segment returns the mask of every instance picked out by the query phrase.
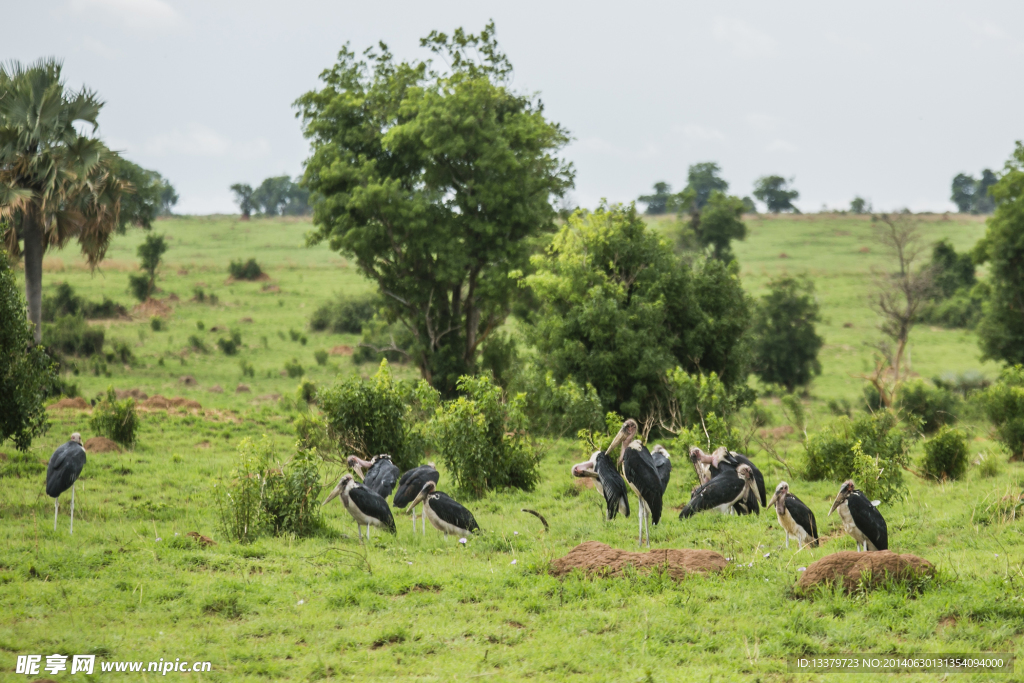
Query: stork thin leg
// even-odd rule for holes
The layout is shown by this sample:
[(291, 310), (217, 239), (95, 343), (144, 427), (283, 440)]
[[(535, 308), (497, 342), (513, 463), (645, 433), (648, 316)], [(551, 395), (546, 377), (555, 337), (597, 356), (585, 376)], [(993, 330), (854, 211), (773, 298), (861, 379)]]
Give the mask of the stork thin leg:
[(54, 527), (54, 531), (56, 531), (58, 515), (59, 505), (59, 499), (55, 497), (55, 508)]
[(785, 546), (788, 551), (789, 548), (789, 535), (787, 531), (786, 536), (786, 544)]
[(638, 532), (638, 545), (642, 545), (643, 531), (643, 524), (644, 512), (642, 498), (638, 502), (639, 513), (638, 516), (639, 529)]
[(70, 533), (73, 534), (73, 528), (74, 506), (74, 500), (75, 486), (73, 483), (72, 490), (72, 495), (70, 515), (71, 519), (70, 524)]
[(361, 530), (361, 526), (357, 521), (357, 534), (358, 534), (361, 545), (363, 541), (362, 536)]
[(650, 546), (650, 513), (645, 504), (645, 514), (644, 519), (645, 531), (648, 549)]
[(416, 531), (416, 520), (415, 507), (413, 507), (412, 510), (412, 524), (414, 535)]

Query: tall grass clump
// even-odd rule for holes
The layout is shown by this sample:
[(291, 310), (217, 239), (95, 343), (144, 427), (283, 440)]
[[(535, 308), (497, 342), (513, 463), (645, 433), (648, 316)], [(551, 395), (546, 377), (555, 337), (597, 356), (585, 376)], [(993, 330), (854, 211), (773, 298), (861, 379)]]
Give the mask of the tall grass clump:
[(119, 401), (113, 388), (109, 387), (104, 398), (97, 404), (90, 419), (90, 426), (93, 431), (125, 447), (132, 448), (136, 443), (140, 421), (136, 412), (134, 399), (129, 397)]
[(328, 331), (341, 334), (362, 334), (363, 326), (373, 318), (375, 312), (381, 303), (379, 294), (374, 293), (363, 294), (339, 294), (335, 300), (322, 304), (313, 314), (310, 319), (310, 329), (314, 331)]
[(806, 477), (811, 480), (830, 480), (838, 482), (851, 478), (870, 498), (877, 498), (886, 503), (901, 499), (906, 489), (902, 474), (903, 468), (909, 464), (909, 450), (914, 437), (893, 411), (886, 410), (860, 416), (855, 421), (843, 416), (835, 419), (819, 432), (809, 437), (805, 443), (807, 462)]
[(934, 437), (925, 442), (924, 446), (925, 454), (923, 465), (924, 471), (931, 476), (939, 480), (949, 479), (954, 480), (962, 478), (968, 469), (968, 451), (967, 434), (962, 430), (943, 426)]
[(256, 280), (263, 276), (263, 271), (255, 259), (251, 258), (244, 262), (241, 260), (232, 260), (229, 266), (229, 272), (232, 278), (236, 280)]

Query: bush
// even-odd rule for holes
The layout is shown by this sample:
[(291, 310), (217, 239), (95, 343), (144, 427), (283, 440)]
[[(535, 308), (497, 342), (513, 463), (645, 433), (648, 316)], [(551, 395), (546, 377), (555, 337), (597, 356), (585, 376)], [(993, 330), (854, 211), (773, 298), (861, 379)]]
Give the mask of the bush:
[(924, 382), (919, 380), (910, 382), (904, 385), (899, 394), (899, 404), (906, 411), (920, 418), (922, 423), (922, 431), (926, 434), (933, 434), (943, 426), (952, 423), (955, 419), (959, 403), (956, 396), (947, 389), (930, 387)]
[(977, 392), (988, 388), (993, 383), (980, 372), (975, 370), (971, 370), (960, 373), (947, 373), (932, 380), (937, 387), (948, 390), (965, 398)]
[(126, 308), (104, 296), (101, 303), (90, 302), (75, 293), (73, 288), (65, 282), (58, 285), (53, 295), (44, 297), (42, 301), (42, 321), (47, 322), (53, 322), (58, 317), (70, 315), (76, 316), (80, 314), (86, 318), (95, 319), (115, 318), (127, 314)]
[(118, 361), (124, 365), (130, 365), (135, 363), (135, 357), (128, 343), (122, 340), (118, 340), (112, 343), (113, 350), (106, 354), (107, 361), (112, 363)]
[(162, 331), (166, 329), (165, 323), (161, 318), (157, 316), (153, 316), (150, 321), (150, 326), (153, 331), (156, 332)]
[(730, 419), (740, 408), (753, 402), (756, 397), (752, 391), (744, 387), (732, 392), (721, 382), (716, 373), (695, 375), (689, 374), (678, 366), (667, 373), (667, 385), (669, 389), (669, 412), (675, 423), (672, 428), (676, 433), (673, 448), (686, 453), (694, 445), (708, 448), (725, 446), (732, 450), (740, 448), (741, 438), (739, 431), (730, 425)]
[(322, 389), (317, 393), (317, 405), (324, 414), (330, 437), (344, 452), (357, 454), (367, 459), (382, 453), (390, 454), (395, 464), (403, 471), (418, 465), (422, 456), (420, 445), (407, 417), (408, 408), (400, 387), (394, 381), (387, 361), (383, 361), (373, 379), (365, 380), (355, 377), (343, 380), (328, 388)]
[(943, 426), (934, 437), (924, 443), (925, 457), (923, 463), (924, 472), (939, 480), (949, 479), (954, 480), (962, 478), (968, 467), (968, 449), (967, 436), (964, 431), (946, 426)]
[(298, 341), (302, 337), (302, 333), (294, 329), (290, 329), (289, 332), (290, 339), (293, 341)]
[(129, 285), (129, 289), (133, 296), (141, 302), (145, 301), (149, 298), (151, 291), (151, 282), (150, 277), (146, 274), (137, 274), (131, 273), (128, 275)]
[(866, 414), (854, 420), (844, 417), (837, 418), (819, 432), (809, 437), (805, 443), (807, 462), (806, 477), (811, 480), (827, 479), (838, 482), (850, 478), (871, 498), (877, 498), (886, 503), (903, 498), (905, 487), (901, 472), (909, 462), (909, 452), (912, 436), (892, 411), (879, 411), (872, 414)]
[(570, 377), (559, 384), (550, 371), (542, 376), (538, 369), (531, 368), (513, 383), (513, 390), (522, 392), (527, 398), (525, 409), (533, 433), (555, 436), (575, 435), (581, 430), (598, 430), (604, 426), (604, 415), (601, 402), (594, 387), (588, 384), (583, 388)]
[(996, 428), (997, 439), (1010, 454), (1012, 458), (1021, 458), (1024, 454), (1024, 365), (1015, 365), (1004, 370), (999, 381), (986, 391), (982, 399), (988, 418)]
[(205, 329), (205, 325), (203, 321), (198, 321), (197, 320), (196, 325), (197, 330), (202, 331), (206, 330)]
[(236, 261), (232, 260), (229, 266), (230, 276), (237, 280), (257, 280), (264, 274), (261, 268), (255, 260), (251, 258), (244, 263), (240, 260)]
[(317, 365), (321, 366), (325, 366), (327, 362), (329, 355), (326, 350), (321, 349), (316, 351), (314, 355)]
[(507, 401), (504, 391), (487, 376), (472, 377), (464, 376), (458, 380), (457, 389), (465, 395), (445, 403), (436, 409), (430, 428), (440, 458), (453, 478), (457, 489), (470, 497), (480, 497), (492, 490), (515, 488), (532, 491), (539, 479), (539, 458), (530, 446), (527, 436), (528, 420), (525, 414), (525, 396), (521, 393)]
[(317, 389), (317, 385), (313, 380), (303, 379), (300, 383), (297, 389), (297, 395), (299, 399), (307, 404), (312, 403), (316, 400)]
[(109, 387), (105, 397), (95, 406), (90, 421), (90, 426), (93, 431), (112, 440), (117, 443), (129, 448), (133, 448), (136, 442), (140, 422), (135, 410), (135, 404), (134, 399), (128, 398), (118, 401), (113, 387)]
[(328, 331), (340, 334), (362, 334), (363, 326), (371, 320), (380, 304), (380, 296), (375, 293), (355, 294), (338, 294), (335, 300), (321, 305), (312, 315), (310, 321), (310, 329), (314, 331)]
[(756, 372), (763, 382), (781, 384), (791, 393), (796, 387), (808, 385), (814, 376), (822, 373), (818, 354), (825, 341), (816, 331), (816, 324), (821, 322), (819, 307), (814, 295), (814, 284), (808, 279), (783, 277), (769, 283), (769, 293), (762, 297), (754, 316), (754, 364)]
[(239, 364), (243, 377), (255, 377), (255, 371), (253, 365), (249, 362), (245, 360), (241, 360)]
[(301, 377), (304, 373), (304, 369), (297, 359), (293, 358), (290, 362), (285, 364), (284, 368), (289, 378), (296, 378)]
[(232, 330), (230, 338), (221, 338), (216, 342), (221, 351), (227, 355), (235, 355), (238, 351), (241, 345), (241, 333), (236, 330)]
[(62, 353), (70, 355), (87, 356), (102, 354), (105, 335), (105, 329), (97, 327), (93, 327), (87, 324), (82, 314), (59, 316), (54, 322), (43, 326), (43, 339), (45, 345)]
[(204, 353), (208, 353), (209, 350), (204, 341), (198, 335), (191, 335), (188, 340), (189, 347), (196, 352)]

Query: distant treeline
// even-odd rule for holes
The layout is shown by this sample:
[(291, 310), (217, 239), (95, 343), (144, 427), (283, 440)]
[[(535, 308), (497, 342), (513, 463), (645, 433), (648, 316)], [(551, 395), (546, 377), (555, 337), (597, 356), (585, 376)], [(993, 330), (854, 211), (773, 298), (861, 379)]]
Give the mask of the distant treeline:
[(266, 216), (305, 215), (310, 214), (309, 192), (286, 175), (267, 178), (256, 188), (244, 183), (237, 183), (229, 187), (235, 195), (235, 200), (241, 210), (243, 219), (247, 219), (254, 213)]

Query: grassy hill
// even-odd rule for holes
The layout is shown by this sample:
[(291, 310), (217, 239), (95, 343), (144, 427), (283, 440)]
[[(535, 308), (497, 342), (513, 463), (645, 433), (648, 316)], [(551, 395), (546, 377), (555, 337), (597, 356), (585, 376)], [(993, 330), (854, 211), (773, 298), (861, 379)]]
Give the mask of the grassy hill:
[[(1004, 463), (993, 477), (973, 468), (964, 481), (939, 485), (909, 477), (908, 500), (882, 509), (889, 523), (891, 549), (921, 555), (939, 566), (939, 579), (918, 594), (901, 585), (866, 594), (829, 593), (798, 600), (791, 590), (803, 567), (836, 550), (853, 550), (853, 542), (826, 513), (839, 483), (789, 480), (793, 491), (815, 511), (824, 542), (819, 549), (786, 550), (774, 513), (742, 518), (708, 514), (682, 523), (673, 508), (687, 499), (693, 476), (678, 453), (663, 522), (651, 532), (653, 548), (708, 548), (733, 559), (722, 575), (683, 579), (631, 574), (622, 579), (552, 578), (547, 564), (586, 539), (630, 549), (636, 541), (635, 517), (604, 523), (598, 493), (574, 484), (568, 468), (585, 457), (574, 442), (540, 440), (542, 483), (534, 493), (498, 493), (469, 504), (485, 533), (463, 545), (432, 530), (414, 536), (407, 516), (398, 513), (398, 538), (376, 536), (361, 549), (350, 516), (335, 502), (324, 508), (330, 532), (311, 539), (264, 538), (247, 547), (224, 540), (218, 525), (217, 492), (233, 466), (240, 438), (268, 436), (283, 461), (294, 451), (291, 413), (278, 397), (293, 395), (298, 380), (280, 374), (294, 357), (318, 383), (351, 372), (371, 374), (375, 366), (354, 366), (346, 350), (357, 337), (307, 331), (309, 314), (336, 292), (369, 287), (350, 264), (326, 247), (303, 247), (308, 222), (290, 219), (239, 221), (232, 216), (160, 220), (155, 229), (170, 240), (156, 296), (168, 304), (166, 332), (151, 330), (149, 309), (128, 320), (106, 322), (108, 339), (128, 341), (137, 359), (135, 366), (108, 365), (109, 376), (93, 374), (84, 362), (76, 380), (87, 398), (111, 386), (199, 401), (203, 410), (144, 411), (140, 444), (130, 453), (92, 453), (77, 488), (75, 534), (69, 537), (66, 499), (55, 533), (52, 500), (43, 493), (44, 462), (74, 429), (90, 437), (87, 412), (54, 411), (54, 425), (14, 475), (0, 478), (0, 651), (6, 673), (20, 654), (96, 654), (101, 661), (209, 660), (214, 668), (199, 680), (466, 680), (827, 680), (827, 675), (788, 675), (787, 661), (801, 654), (861, 652), (949, 653), (1022, 650), (1024, 549), (1019, 519), (1000, 514), (1003, 497), (1013, 503), (1024, 485), (1024, 465)], [(827, 419), (826, 398), (859, 399), (877, 322), (866, 301), (873, 270), (884, 265), (865, 216), (812, 215), (750, 218), (748, 240), (735, 246), (745, 286), (756, 295), (780, 272), (812, 276), (825, 317), (824, 373), (810, 387), (812, 429)], [(127, 272), (135, 268), (139, 232), (116, 238), (100, 271), (91, 274), (70, 249), (46, 259), (45, 294), (65, 280), (90, 300), (104, 295), (128, 304)], [(999, 368), (980, 362), (973, 333), (917, 327), (910, 338), (913, 370), (923, 377), (975, 368), (993, 377)], [(925, 217), (927, 239), (947, 238), (964, 250), (983, 234), (984, 223), (972, 217)], [(250, 283), (228, 281), (228, 262), (256, 258), (270, 279)], [(975, 426), (971, 451), (1003, 459), (982, 424)], [(236, 357), (216, 350), (216, 339), (240, 329), (244, 347)], [(771, 486), (788, 474), (763, 456), (755, 458)], [(540, 510), (552, 524), (547, 534), (521, 507)], [(212, 350), (207, 355), (187, 350), (190, 336), (199, 335)], [(963, 675), (958, 680), (1024, 680), (1020, 675)], [(325, 366), (316, 365), (313, 351), (338, 349)], [(194, 530), (218, 542), (206, 548), (185, 536)], [(799, 466), (802, 448), (788, 441), (786, 457)], [(240, 359), (253, 363), (255, 377), (242, 377)], [(325, 466), (323, 480), (334, 484), (341, 472)], [(307, 344), (291, 340), (290, 330), (306, 334)], [(936, 680), (934, 675), (906, 675), (905, 680)], [(0, 469), (17, 460), (7, 448)], [(398, 376), (415, 376), (413, 369), (397, 367)], [(191, 301), (201, 287), (207, 302)], [(657, 225), (671, 235), (671, 221)]]

